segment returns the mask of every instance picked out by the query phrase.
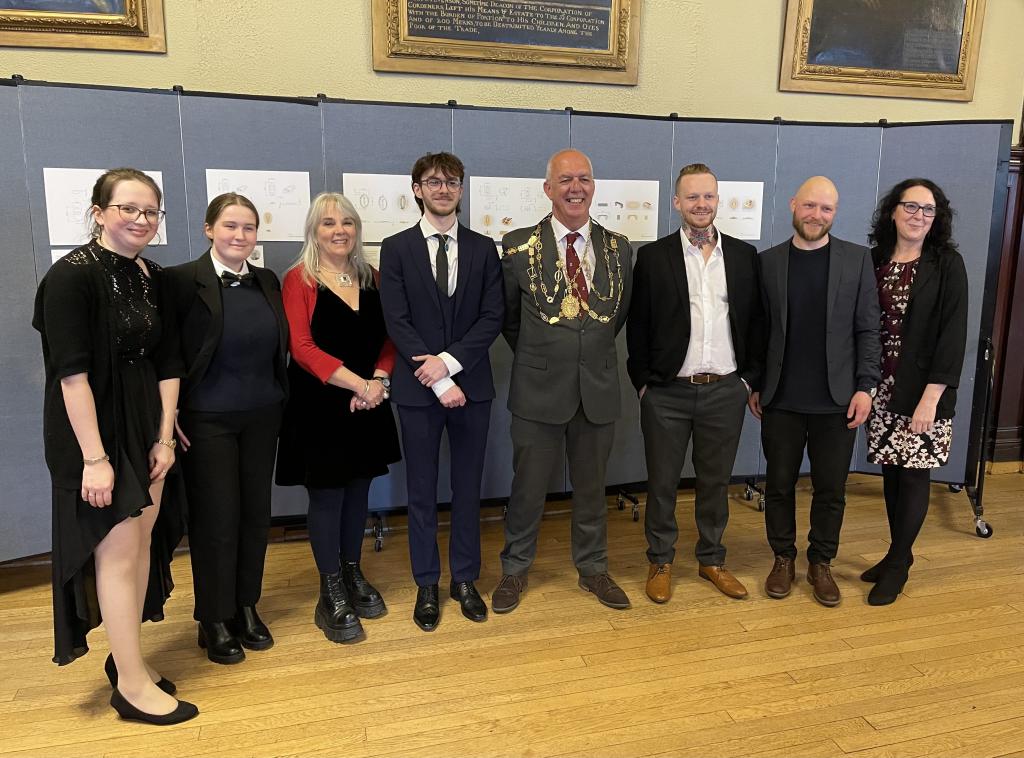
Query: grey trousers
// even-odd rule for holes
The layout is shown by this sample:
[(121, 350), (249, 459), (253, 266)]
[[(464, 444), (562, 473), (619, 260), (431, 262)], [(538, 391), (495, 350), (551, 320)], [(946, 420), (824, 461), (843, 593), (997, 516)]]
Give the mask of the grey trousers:
[(747, 388), (736, 373), (715, 383), (698, 385), (680, 379), (667, 385), (648, 386), (640, 404), (648, 477), (648, 493), (645, 511), (645, 528), (648, 545), (647, 556), (651, 563), (672, 563), (679, 530), (675, 514), (677, 490), (689, 442), (693, 440), (692, 456), (695, 472), (695, 518), (698, 534), (695, 555), (701, 565), (724, 565), (726, 552), (722, 539), (728, 520), (728, 487), (742, 429), (747, 397)]
[(580, 575), (585, 576), (607, 573), (607, 504), (605, 496), (605, 473), (614, 437), (614, 423), (596, 424), (589, 422), (580, 406), (573, 418), (566, 424), (549, 424), (526, 420), (513, 414), (511, 426), (514, 474), (505, 525), (505, 546), (501, 554), (503, 574), (526, 575), (535, 558), (539, 531), (549, 482), (556, 467), (562, 466), (561, 445), (564, 439), (573, 495), (571, 535), (572, 559)]

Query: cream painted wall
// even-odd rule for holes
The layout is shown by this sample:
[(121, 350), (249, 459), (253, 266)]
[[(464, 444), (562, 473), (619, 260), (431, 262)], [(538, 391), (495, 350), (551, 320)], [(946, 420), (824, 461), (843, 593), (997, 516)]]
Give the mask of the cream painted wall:
[(414, 102), (444, 102), (452, 98), (464, 104), (543, 108), (574, 108), (619, 112), (717, 117), (850, 121), (972, 119), (1015, 119), (1018, 141), (1024, 91), (1024, 64), (1020, 41), (1024, 23), (1024, 0), (988, 0), (974, 102), (967, 103), (778, 92), (777, 86), (785, 0), (645, 0), (642, 27), (640, 79), (636, 87), (376, 73), (372, 70), (370, 0), (164, 0), (168, 43), (167, 55), (7, 48), (0, 49), (0, 72), (41, 80), (162, 88), (178, 84), (190, 89), (290, 96), (323, 93), (333, 97)]

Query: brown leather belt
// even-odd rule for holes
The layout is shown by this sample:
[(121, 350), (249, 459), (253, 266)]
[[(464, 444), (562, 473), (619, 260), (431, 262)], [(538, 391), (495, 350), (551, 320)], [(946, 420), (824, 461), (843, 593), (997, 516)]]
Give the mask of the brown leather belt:
[(679, 377), (681, 381), (686, 381), (692, 384), (698, 384), (698, 385), (715, 383), (731, 375), (732, 374), (721, 375), (705, 373), (697, 374), (691, 376)]

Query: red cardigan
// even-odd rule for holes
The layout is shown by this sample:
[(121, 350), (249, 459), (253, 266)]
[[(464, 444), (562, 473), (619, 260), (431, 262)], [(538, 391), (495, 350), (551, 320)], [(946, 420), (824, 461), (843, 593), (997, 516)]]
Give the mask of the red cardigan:
[[(310, 326), (317, 299), (318, 287), (316, 283), (308, 284), (303, 279), (302, 267), (294, 267), (285, 274), (282, 289), (282, 297), (290, 331), (289, 346), (292, 357), (302, 368), (325, 383), (343, 362), (320, 349), (313, 340)], [(375, 368), (391, 375), (394, 367), (396, 350), (392, 341), (388, 338), (382, 346)], [(379, 284), (379, 273), (373, 269), (374, 280)]]

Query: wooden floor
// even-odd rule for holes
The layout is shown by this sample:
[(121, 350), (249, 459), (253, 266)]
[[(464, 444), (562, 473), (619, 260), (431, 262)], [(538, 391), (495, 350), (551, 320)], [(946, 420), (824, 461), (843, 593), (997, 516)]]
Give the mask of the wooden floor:
[[(180, 553), (173, 566), (178, 584), (163, 623), (144, 627), (145, 647), (152, 660), (202, 712), (197, 720), (162, 729), (120, 721), (107, 704), (110, 692), (100, 667), (107, 652), (101, 628), (92, 634), (92, 653), (66, 668), (51, 664), (48, 567), (0, 568), (0, 751), (3, 755), (116, 756), (725, 756), (1024, 756), (1024, 520), (1022, 474), (988, 479), (985, 512), (996, 533), (990, 541), (976, 538), (967, 498), (937, 485), (906, 594), (892, 607), (871, 608), (858, 574), (884, 554), (887, 546), (879, 479), (852, 478), (841, 550), (834, 571), (845, 598), (838, 609), (815, 604), (798, 565), (798, 585), (788, 600), (771, 600), (761, 586), (771, 563), (760, 513), (737, 496), (726, 536), (730, 566), (752, 593), (747, 601), (731, 601), (697, 578), (692, 556), (692, 492), (679, 495), (681, 546), (670, 604), (657, 606), (643, 595), (646, 564), (642, 526), (612, 506), (609, 512), (612, 574), (632, 597), (631, 611), (608, 610), (576, 587), (565, 515), (546, 518), (528, 593), (517, 611), (474, 625), (446, 600), (439, 630), (425, 635), (410, 620), (414, 598), (403, 532), (390, 535), (381, 554), (367, 548), (363, 568), (385, 595), (390, 614), (365, 624), (367, 639), (351, 646), (328, 643), (312, 622), (317, 580), (307, 543), (289, 542), (270, 546), (261, 612), (276, 636), (276, 646), (234, 666), (215, 666), (196, 648), (189, 561)], [(490, 591), (500, 570), (501, 523), (485, 523), (482, 590)], [(800, 532), (806, 533), (808, 494), (800, 493)]]

